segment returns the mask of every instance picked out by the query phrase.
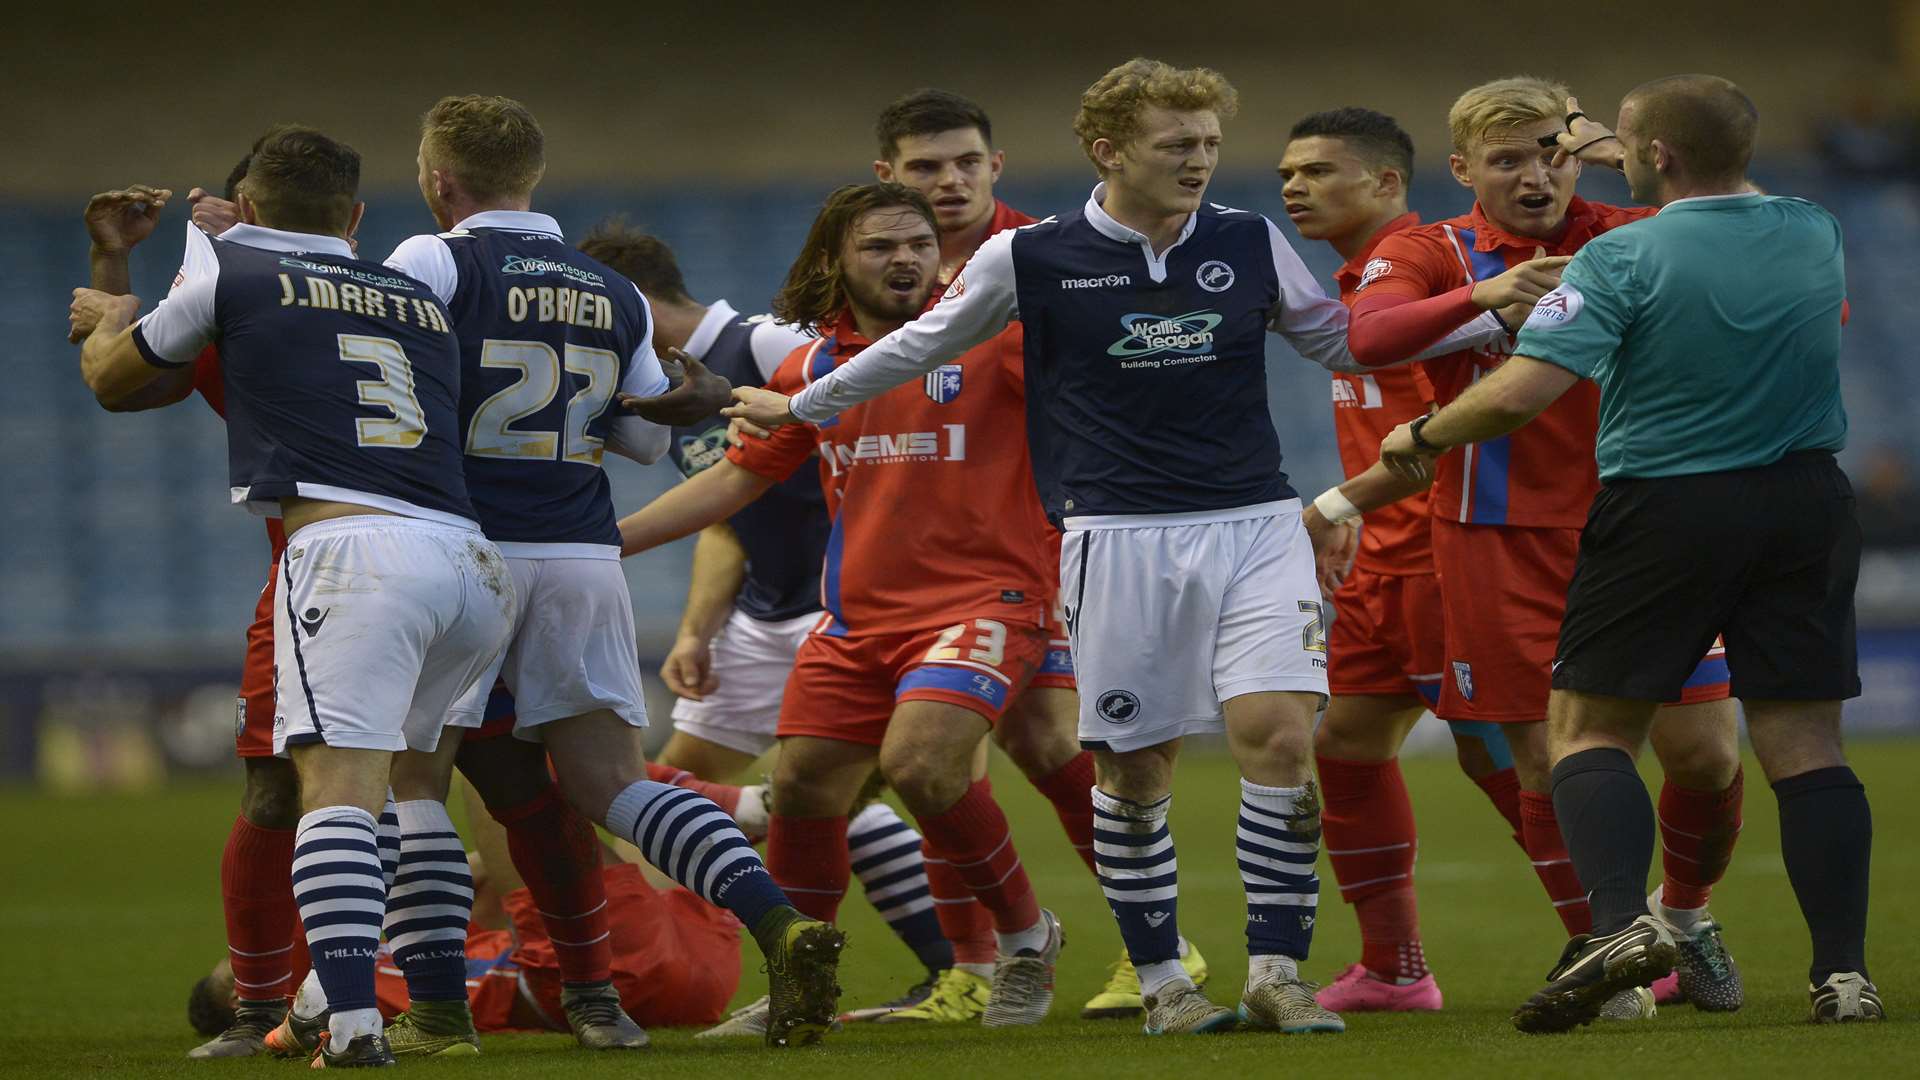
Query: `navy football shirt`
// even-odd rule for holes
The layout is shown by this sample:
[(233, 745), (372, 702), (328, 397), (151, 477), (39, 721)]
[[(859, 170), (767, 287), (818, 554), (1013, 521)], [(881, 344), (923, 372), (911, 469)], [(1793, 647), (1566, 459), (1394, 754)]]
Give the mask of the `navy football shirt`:
[(215, 239), (167, 299), (136, 324), (132, 339), (148, 362), (171, 368), (189, 364), (210, 341), (219, 344), (225, 390), (232, 497), (257, 512), (278, 515), (277, 499), (293, 496), (343, 502), (472, 527), (474, 516), (463, 479), (457, 411), (461, 385), (459, 355), (448, 312), (423, 282), (355, 257), (344, 239), (237, 224)]

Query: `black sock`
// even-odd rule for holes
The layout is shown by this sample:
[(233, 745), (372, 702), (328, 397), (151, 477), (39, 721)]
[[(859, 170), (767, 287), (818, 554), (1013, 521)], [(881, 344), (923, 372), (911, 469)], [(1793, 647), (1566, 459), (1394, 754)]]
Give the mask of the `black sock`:
[(1810, 982), (1817, 987), (1837, 972), (1855, 972), (1868, 977), (1864, 956), (1872, 827), (1870, 808), (1862, 785), (1850, 767), (1842, 766), (1810, 771), (1773, 783), (1779, 810), (1783, 862), (1811, 933), (1813, 952)]
[(1552, 795), (1556, 814), (1576, 874), (1589, 894), (1594, 934), (1614, 934), (1646, 912), (1646, 883), (1653, 855), (1655, 820), (1651, 799), (1630, 755), (1618, 749), (1589, 749), (1564, 757), (1552, 769)]

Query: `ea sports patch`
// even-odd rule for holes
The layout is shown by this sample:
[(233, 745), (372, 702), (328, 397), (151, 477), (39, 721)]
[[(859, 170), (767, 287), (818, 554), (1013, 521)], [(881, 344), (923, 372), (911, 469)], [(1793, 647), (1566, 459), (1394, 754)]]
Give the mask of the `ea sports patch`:
[(1524, 325), (1525, 330), (1557, 330), (1572, 324), (1579, 317), (1584, 305), (1583, 296), (1575, 286), (1564, 282), (1554, 290), (1541, 298), (1535, 305)]
[(1392, 267), (1391, 261), (1383, 258), (1373, 258), (1366, 263), (1360, 281), (1356, 287), (1356, 291), (1363, 289), (1378, 279), (1391, 273)]

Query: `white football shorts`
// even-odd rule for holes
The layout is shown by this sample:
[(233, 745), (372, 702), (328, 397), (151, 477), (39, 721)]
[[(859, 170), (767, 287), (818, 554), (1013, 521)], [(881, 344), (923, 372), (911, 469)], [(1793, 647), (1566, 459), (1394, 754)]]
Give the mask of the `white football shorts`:
[(528, 741), (542, 741), (537, 728), (549, 722), (602, 710), (612, 711), (635, 728), (647, 726), (630, 593), (619, 560), (593, 557), (525, 558), (508, 556), (504, 559), (519, 597), (519, 611), (508, 647), (483, 680), (455, 705), (448, 723), (463, 728), (479, 728), (484, 720), (485, 707), (496, 677), (503, 678), (515, 700), (515, 736)]
[(452, 704), (475, 686), (482, 687), (506, 645), (517, 607), (513, 583), (503, 556), (478, 530), (401, 516), (355, 515), (306, 525), (290, 538), (275, 587), (274, 643), (276, 701), (274, 751), (317, 741), (336, 748), (433, 751)]
[(1296, 499), (1208, 513), (1066, 518), (1061, 577), (1080, 695), (1079, 737), (1084, 747), (1123, 752), (1156, 745), (1190, 734), (1224, 730), (1221, 703), (1239, 695), (1268, 691), (1327, 693), (1325, 636), (1313, 554)]
[(820, 611), (773, 622), (756, 619), (736, 609), (711, 644), (712, 673), (720, 680), (718, 688), (702, 700), (679, 699), (671, 713), (676, 729), (716, 745), (757, 756), (773, 746), (784, 689), (800, 645), (821, 618)]

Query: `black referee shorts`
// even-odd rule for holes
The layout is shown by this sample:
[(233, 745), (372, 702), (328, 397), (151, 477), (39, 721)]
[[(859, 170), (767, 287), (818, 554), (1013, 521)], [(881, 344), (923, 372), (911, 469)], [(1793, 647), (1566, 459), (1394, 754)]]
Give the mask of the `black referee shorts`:
[(1724, 636), (1732, 694), (1743, 699), (1838, 700), (1860, 695), (1853, 602), (1862, 546), (1851, 486), (1830, 452), (1805, 450), (1767, 466), (1728, 472), (1608, 482), (1596, 498), (1583, 531), (1554, 666), (1552, 687), (1639, 700), (1672, 701), (1717, 634)]

